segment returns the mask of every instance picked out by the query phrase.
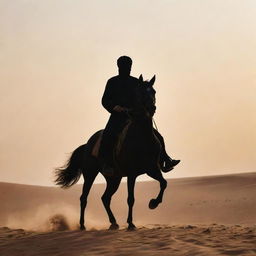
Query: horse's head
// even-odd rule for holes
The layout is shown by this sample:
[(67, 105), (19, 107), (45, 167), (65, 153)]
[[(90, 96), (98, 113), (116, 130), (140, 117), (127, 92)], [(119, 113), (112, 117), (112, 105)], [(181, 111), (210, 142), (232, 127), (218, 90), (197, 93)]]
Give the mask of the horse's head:
[(139, 80), (138, 92), (138, 96), (139, 102), (141, 106), (144, 110), (148, 117), (152, 118), (155, 112), (156, 108), (155, 104), (156, 102), (155, 96), (156, 92), (154, 88), (153, 87), (155, 80), (155, 76), (149, 81), (143, 81), (143, 77), (144, 76), (140, 75)]
[(141, 74), (138, 80), (138, 85), (136, 91), (136, 97), (133, 108), (128, 111), (130, 118), (134, 120), (147, 119), (152, 119), (156, 109), (155, 102), (156, 102), (155, 97), (156, 92), (154, 88), (153, 89), (153, 85), (155, 81), (155, 76), (149, 81), (143, 81), (143, 78)]

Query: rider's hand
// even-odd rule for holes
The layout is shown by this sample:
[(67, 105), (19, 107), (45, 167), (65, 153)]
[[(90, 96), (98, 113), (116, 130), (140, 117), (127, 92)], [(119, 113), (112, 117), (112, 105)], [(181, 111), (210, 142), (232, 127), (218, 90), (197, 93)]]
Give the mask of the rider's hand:
[(112, 109), (117, 112), (122, 112), (126, 111), (126, 108), (121, 107), (120, 105), (117, 105)]

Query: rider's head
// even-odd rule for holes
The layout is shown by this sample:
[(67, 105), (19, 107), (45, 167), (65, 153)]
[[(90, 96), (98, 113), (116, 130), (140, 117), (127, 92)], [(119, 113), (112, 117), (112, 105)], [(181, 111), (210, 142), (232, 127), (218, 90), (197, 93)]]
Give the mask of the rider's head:
[(130, 74), (132, 63), (132, 59), (130, 57), (126, 56), (122, 56), (120, 57), (119, 57), (117, 61), (117, 65), (119, 70), (119, 75), (125, 75), (129, 76)]

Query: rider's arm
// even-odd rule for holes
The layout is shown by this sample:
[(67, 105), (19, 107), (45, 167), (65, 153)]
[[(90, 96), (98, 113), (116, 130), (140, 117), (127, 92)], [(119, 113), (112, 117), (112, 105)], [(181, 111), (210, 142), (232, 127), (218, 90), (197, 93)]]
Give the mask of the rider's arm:
[(102, 99), (102, 104), (105, 109), (109, 112), (111, 113), (113, 112), (113, 108), (117, 105), (114, 103), (113, 94), (113, 85), (109, 79), (106, 85), (104, 93)]

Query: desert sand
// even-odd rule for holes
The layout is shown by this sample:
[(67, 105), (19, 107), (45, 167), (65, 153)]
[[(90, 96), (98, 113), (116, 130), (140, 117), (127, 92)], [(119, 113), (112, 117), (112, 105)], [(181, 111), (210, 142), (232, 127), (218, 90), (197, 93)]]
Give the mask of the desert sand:
[(79, 218), (79, 198), (81, 191), (81, 184), (65, 191), (55, 187), (44, 187), (4, 183), (0, 183), (0, 199), (1, 203), (0, 218), (0, 255), (58, 255), (175, 255), (256, 255), (256, 173), (241, 174), (177, 179), (169, 179), (163, 202), (156, 210), (148, 210), (148, 201), (158, 193), (158, 182), (141, 182), (136, 184), (136, 200), (134, 210), (134, 222), (138, 227), (136, 231), (128, 232), (126, 228), (127, 209), (126, 200), (127, 195), (125, 182), (122, 184), (112, 201), (112, 207), (121, 228), (117, 231), (107, 231), (108, 225), (107, 216), (103, 208), (100, 198), (104, 190), (105, 184), (94, 185), (89, 197), (86, 215), (86, 223), (87, 231), (76, 230)]

